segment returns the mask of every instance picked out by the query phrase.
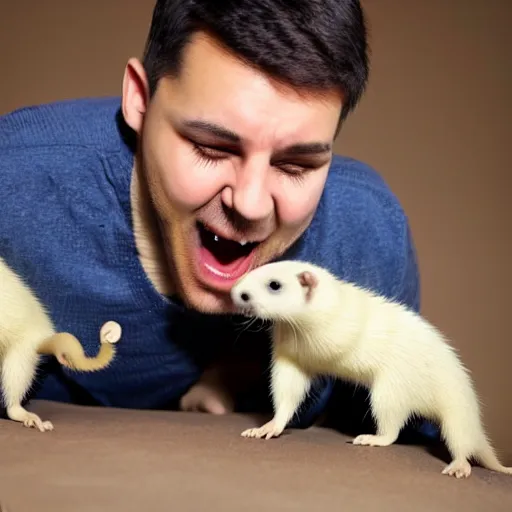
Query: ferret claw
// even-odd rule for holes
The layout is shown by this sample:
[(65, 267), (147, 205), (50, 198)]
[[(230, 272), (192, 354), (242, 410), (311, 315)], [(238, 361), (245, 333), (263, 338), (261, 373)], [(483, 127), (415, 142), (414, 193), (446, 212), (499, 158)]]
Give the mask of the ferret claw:
[(392, 444), (394, 440), (393, 440), (388, 437), (376, 435), (358, 435), (351, 443), (355, 445), (368, 446), (388, 446)]
[(442, 474), (450, 476), (454, 476), (458, 479), (463, 478), (468, 478), (471, 473), (471, 466), (467, 460), (454, 460), (447, 466), (443, 469)]
[(276, 426), (273, 421), (271, 421), (258, 428), (248, 429), (242, 432), (241, 436), (249, 438), (265, 438), (267, 441), (273, 437), (279, 437), (284, 429)]
[(32, 413), (27, 413), (27, 417), (23, 421), (23, 425), (28, 428), (35, 428), (42, 432), (51, 431), (54, 429), (53, 424), (49, 421), (43, 421), (36, 415)]

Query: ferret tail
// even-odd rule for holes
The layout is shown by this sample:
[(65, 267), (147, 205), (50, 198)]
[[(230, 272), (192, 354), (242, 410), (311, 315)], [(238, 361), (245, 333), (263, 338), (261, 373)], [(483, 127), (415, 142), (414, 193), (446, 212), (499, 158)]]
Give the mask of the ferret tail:
[(512, 467), (507, 467), (501, 464), (493, 448), (487, 439), (485, 438), (481, 446), (476, 452), (474, 458), (484, 467), (490, 470), (505, 474), (512, 475)]
[(451, 393), (438, 393), (442, 404), (442, 431), (449, 450), (455, 459), (473, 459), (483, 467), (489, 470), (512, 475), (512, 467), (507, 467), (501, 464), (483, 426), (479, 401), (468, 373), (462, 366), (451, 365), (446, 373), (453, 379), (445, 384), (451, 391)]
[(70, 333), (63, 332), (55, 334), (46, 340), (38, 349), (38, 353), (43, 354), (54, 355), (61, 365), (76, 371), (83, 371), (88, 372), (100, 370), (106, 367), (112, 360), (115, 354), (115, 348), (113, 343), (109, 342), (106, 338), (102, 337), (100, 348), (97, 355), (93, 357), (87, 357), (84, 352), (83, 348), (78, 339)]

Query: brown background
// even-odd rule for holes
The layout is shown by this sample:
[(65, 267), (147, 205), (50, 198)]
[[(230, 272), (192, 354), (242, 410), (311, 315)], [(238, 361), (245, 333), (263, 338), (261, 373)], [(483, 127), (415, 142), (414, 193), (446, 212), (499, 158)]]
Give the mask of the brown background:
[[(381, 172), (400, 199), (410, 219), (418, 249), (422, 280), (423, 313), (451, 337), (472, 373), (485, 406), (484, 413), (490, 433), (505, 462), (512, 465), (512, 338), (510, 334), (512, 271), (512, 223), (511, 204), (512, 182), (509, 153), (512, 142), (509, 121), (512, 117), (511, 91), (512, 3), (508, 0), (363, 0), (369, 19), (373, 52), (371, 83), (364, 101), (342, 131), (336, 150), (370, 163)], [(14, 2), (2, 0), (0, 23), (0, 114), (27, 104), (75, 97), (120, 94), (123, 68), (130, 55), (140, 56), (150, 19), (153, 0), (91, 0), (82, 3), (57, 0)]]

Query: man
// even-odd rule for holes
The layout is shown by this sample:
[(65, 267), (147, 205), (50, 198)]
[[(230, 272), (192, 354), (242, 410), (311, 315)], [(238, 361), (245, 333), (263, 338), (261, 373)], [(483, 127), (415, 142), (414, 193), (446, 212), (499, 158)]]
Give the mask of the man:
[[(357, 0), (216, 0), (157, 0), (143, 62), (131, 58), (125, 69), (122, 99), (80, 100), (22, 109), (0, 118), (0, 245), (1, 255), (31, 286), (46, 305), (58, 329), (75, 333), (89, 355), (97, 352), (99, 326), (113, 319), (124, 329), (112, 367), (93, 375), (68, 372), (51, 359), (43, 366), (32, 397), (77, 403), (139, 408), (180, 408), (218, 413), (268, 407), (268, 341), (264, 330), (245, 329), (233, 312), (228, 293), (234, 281), (251, 268), (277, 258), (301, 258), (323, 265), (339, 275), (418, 308), (419, 287), (415, 257), (406, 217), (392, 193), (374, 171), (362, 163), (332, 155), (332, 144), (343, 122), (357, 104), (365, 88), (368, 74), (366, 30), (361, 6)], [(308, 426), (325, 410), (334, 385), (330, 379), (319, 379), (295, 425)], [(258, 363), (252, 375), (249, 363)]]

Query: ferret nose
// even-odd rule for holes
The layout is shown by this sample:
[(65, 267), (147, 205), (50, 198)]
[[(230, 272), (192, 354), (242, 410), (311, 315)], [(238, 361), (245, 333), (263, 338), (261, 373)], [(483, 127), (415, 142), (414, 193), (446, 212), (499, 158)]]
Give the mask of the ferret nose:
[(240, 296), (241, 300), (244, 302), (249, 302), (251, 298), (249, 294), (246, 292), (242, 292)]

